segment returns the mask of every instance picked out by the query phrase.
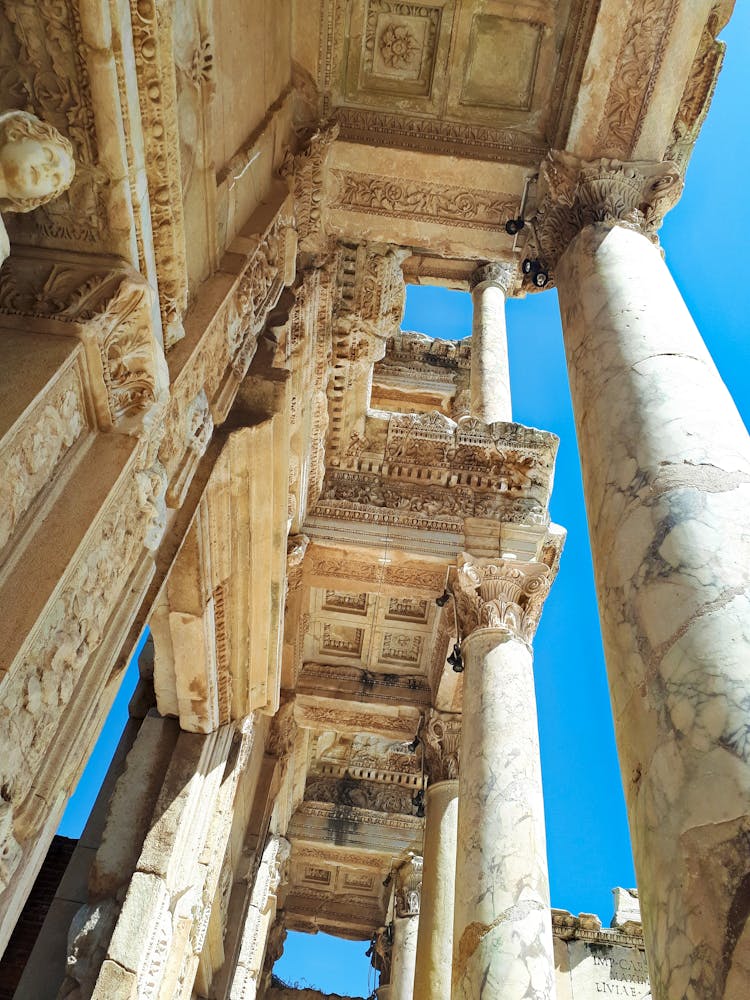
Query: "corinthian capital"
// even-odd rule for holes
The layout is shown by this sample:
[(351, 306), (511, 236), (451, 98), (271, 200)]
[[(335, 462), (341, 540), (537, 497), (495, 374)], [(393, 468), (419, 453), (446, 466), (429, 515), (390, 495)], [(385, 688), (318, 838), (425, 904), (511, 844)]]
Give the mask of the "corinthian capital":
[(425, 757), (425, 767), (431, 784), (436, 782), (457, 779), (459, 771), (461, 716), (433, 711), (421, 733), (422, 746)]
[(624, 162), (612, 159), (583, 160), (566, 152), (550, 151), (540, 173), (539, 203), (535, 223), (539, 254), (548, 266), (553, 268), (572, 240), (584, 227), (597, 223), (613, 226), (619, 225), (638, 230), (653, 240), (666, 212), (679, 200), (683, 183), (678, 167), (672, 162)]
[(498, 286), (507, 297), (515, 285), (518, 278), (518, 270), (515, 263), (503, 262), (492, 262), (479, 266), (472, 274), (469, 281), (471, 291), (490, 285)]
[(421, 856), (413, 855), (395, 871), (395, 905), (397, 917), (417, 916), (420, 911), (422, 880), (423, 860)]
[(477, 629), (488, 628), (505, 631), (528, 643), (533, 639), (551, 583), (549, 566), (538, 562), (520, 563), (514, 560), (471, 559), (466, 556), (457, 569), (454, 588), (459, 624), (464, 639)]

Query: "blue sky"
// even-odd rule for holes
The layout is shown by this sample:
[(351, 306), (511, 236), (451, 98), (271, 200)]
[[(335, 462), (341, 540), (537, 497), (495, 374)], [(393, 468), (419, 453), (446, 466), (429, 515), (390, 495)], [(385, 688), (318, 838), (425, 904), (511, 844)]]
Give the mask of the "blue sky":
[[(549, 598), (535, 642), (536, 670), (552, 904), (558, 908), (597, 913), (607, 922), (611, 914), (611, 887), (634, 885), (628, 831), (615, 748), (595, 598), (575, 436), (555, 291), (550, 291), (508, 304), (509, 347), (515, 420), (556, 432), (561, 437), (551, 514), (569, 532), (560, 572)], [(669, 267), (747, 424), (750, 409), (750, 386), (747, 317), (750, 312), (750, 284), (743, 252), (750, 232), (750, 212), (745, 176), (750, 159), (750, 125), (747, 97), (750, 92), (750, 5), (740, 3), (724, 35), (729, 47), (712, 106), (688, 170), (685, 194), (665, 222), (660, 236)], [(291, 933), (276, 972), (284, 978), (332, 991), (367, 996), (375, 982), (364, 956), (365, 944)], [(467, 294), (414, 286), (409, 289), (404, 327), (451, 339), (467, 336), (471, 328), (471, 301)], [(59, 832), (78, 837), (122, 729), (137, 673), (132, 665), (104, 733)]]

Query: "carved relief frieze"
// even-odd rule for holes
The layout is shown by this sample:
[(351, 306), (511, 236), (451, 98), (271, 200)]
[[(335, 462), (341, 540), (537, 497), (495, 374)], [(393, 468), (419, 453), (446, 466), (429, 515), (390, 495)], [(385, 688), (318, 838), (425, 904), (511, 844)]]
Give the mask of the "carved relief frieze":
[(441, 593), (445, 583), (445, 570), (439, 567), (431, 567), (425, 564), (393, 563), (383, 565), (374, 560), (370, 562), (353, 557), (337, 556), (328, 552), (325, 548), (314, 547), (311, 552), (308, 569), (311, 574), (320, 577), (361, 580), (362, 582), (432, 591), (437, 594)]
[(71, 724), (73, 717), (84, 718), (91, 686), (103, 683), (103, 678), (93, 677), (81, 683), (88, 661), (109, 638), (111, 618), (119, 612), (123, 596), (151, 547), (157, 545), (164, 528), (163, 493), (166, 483), (144, 441), (135, 452), (116, 492), (110, 497), (43, 610), (0, 681), (0, 741), (7, 751), (0, 767), (0, 788), (4, 812), (13, 811), (13, 836), (21, 843), (36, 833), (59, 786), (59, 761), (49, 750), (61, 727)]
[(188, 297), (182, 185), (180, 175), (180, 154), (176, 87), (172, 41), (173, 23), (173, 8), (171, 4), (160, 4), (155, 0), (130, 0), (131, 20), (142, 130), (146, 160), (151, 222), (164, 340), (167, 349), (184, 336), (182, 321)]
[(414, 814), (413, 798), (414, 792), (413, 788), (379, 782), (375, 782), (347, 777), (338, 778), (322, 777), (314, 777), (309, 780), (305, 789), (305, 801), (331, 803), (336, 805), (354, 807), (388, 813), (399, 813), (410, 815)]
[(57, 378), (54, 385), (2, 442), (2, 453), (0, 459), (0, 563), (5, 548), (11, 538), (25, 521), (25, 517), (47, 486), (58, 474), (78, 442), (84, 439), (91, 430), (85, 387), (85, 370), (79, 349)]
[(331, 174), (336, 184), (331, 203), (333, 208), (353, 212), (393, 217), (464, 228), (494, 231), (502, 227), (508, 218), (514, 218), (518, 213), (518, 198), (512, 195), (481, 189), (469, 189), (463, 187), (332, 169)]
[(709, 109), (723, 61), (726, 47), (724, 42), (717, 40), (718, 33), (724, 26), (725, 18), (720, 15), (721, 5), (716, 3), (704, 28), (700, 43), (688, 77), (677, 114), (672, 129), (671, 143), (665, 158), (676, 161), (684, 172), (701, 128)]
[(477, 629), (489, 628), (504, 631), (529, 644), (536, 631), (544, 604), (552, 582), (550, 568), (541, 562), (521, 563), (510, 560), (490, 560), (465, 558), (459, 564), (454, 579), (454, 592), (460, 630), (464, 639)]
[(328, 249), (323, 217), (323, 187), (326, 161), (332, 144), (338, 136), (339, 129), (335, 121), (324, 125), (310, 134), (301, 151), (294, 155), (289, 150), (281, 167), (281, 175), (287, 179), (294, 196), (294, 211), (301, 252), (320, 253)]
[(609, 156), (625, 159), (632, 154), (640, 135), (647, 107), (654, 88), (679, 7), (679, 0), (640, 0), (631, 5), (629, 17), (606, 102), (597, 138), (597, 148)]
[(0, 274), (0, 316), (16, 316), (48, 321), (50, 326), (35, 324), (40, 333), (52, 330), (77, 336), (85, 346), (98, 424), (103, 429), (141, 430), (144, 420), (154, 408), (165, 404), (168, 391), (168, 375), (162, 349), (154, 333), (152, 315), (153, 292), (141, 275), (121, 261), (95, 258), (74, 254), (64, 257), (41, 250), (34, 253), (15, 251)]
[(26, 110), (55, 126), (73, 145), (76, 164), (76, 175), (70, 190), (59, 199), (41, 207), (31, 217), (14, 219), (11, 234), (34, 232), (49, 240), (101, 246), (107, 242), (109, 179), (100, 159), (99, 143), (95, 126), (94, 105), (78, 6), (70, 0), (63, 0), (59, 3), (5, 0), (0, 7), (0, 51), (4, 68), (4, 91), (6, 107)]
[[(269, 227), (258, 238), (230, 293), (218, 310), (173, 382), (171, 399), (164, 420), (164, 439), (160, 449), (160, 457), (172, 481), (184, 466), (186, 451), (196, 455), (196, 440), (201, 447), (209, 424), (207, 415), (203, 415), (198, 426), (193, 426), (202, 412), (201, 402), (205, 393), (213, 423), (222, 423), (252, 359), (268, 313), (276, 303), (289, 277), (289, 261), (293, 256), (296, 244), (289, 217), (283, 204)], [(182, 490), (189, 485), (189, 479), (183, 476)]]

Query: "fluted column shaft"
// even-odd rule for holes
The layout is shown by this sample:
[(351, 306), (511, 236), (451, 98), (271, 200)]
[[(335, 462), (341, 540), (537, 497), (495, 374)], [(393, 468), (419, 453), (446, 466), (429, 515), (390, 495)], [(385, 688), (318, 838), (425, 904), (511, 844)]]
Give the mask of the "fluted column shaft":
[[(579, 165), (562, 202), (575, 207), (574, 218), (555, 270), (577, 428), (605, 652), (637, 873), (654, 1000), (740, 1000), (747, 995), (750, 967), (750, 608), (748, 597), (750, 570), (750, 447), (746, 430), (656, 246), (635, 227), (673, 182), (667, 165), (602, 163)], [(550, 187), (555, 188), (572, 164), (563, 158)], [(622, 212), (634, 187), (634, 210)]]
[(505, 566), (491, 567), (496, 577), (480, 585), (474, 627), (462, 644), (464, 674), (454, 931), (453, 1000), (553, 998), (555, 993), (553, 949), (540, 762), (531, 647), (524, 637), (533, 632), (548, 587), (547, 568), (533, 563), (529, 571)]
[(473, 307), (471, 380), (471, 415), (488, 424), (500, 421), (508, 422), (512, 421), (511, 395), (505, 310), (506, 297), (513, 282), (514, 265), (495, 263), (478, 268), (472, 277), (471, 284)]

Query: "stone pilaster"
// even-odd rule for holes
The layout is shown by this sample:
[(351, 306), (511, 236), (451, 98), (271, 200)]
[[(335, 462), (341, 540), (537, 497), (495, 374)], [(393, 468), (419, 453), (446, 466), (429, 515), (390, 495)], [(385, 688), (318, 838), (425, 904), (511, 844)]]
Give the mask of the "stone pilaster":
[(501, 421), (508, 422), (512, 421), (510, 383), (505, 310), (505, 300), (515, 282), (516, 270), (514, 263), (491, 263), (479, 267), (473, 274), (470, 283), (473, 305), (471, 386), (471, 415), (487, 424)]
[(453, 959), (453, 1000), (472, 1000), (483, 995), (518, 1000), (532, 996), (554, 998), (554, 966), (541, 778), (531, 643), (550, 584), (550, 570), (545, 564), (476, 560), (460, 564), (454, 586), (465, 670), (459, 797)]
[(750, 536), (746, 525), (750, 499), (750, 448), (745, 428), (652, 237), (661, 215), (674, 201), (681, 185), (671, 164), (580, 163), (557, 154), (546, 167), (547, 194), (540, 213), (540, 240), (553, 252), (582, 468), (601, 621), (619, 753), (628, 809), (654, 998), (725, 999), (744, 997), (750, 958), (750, 928), (745, 923), (750, 865), (750, 741), (748, 737)]
[(428, 997), (432, 1000), (450, 1000), (451, 988), (458, 804), (458, 779), (461, 718), (457, 716), (432, 711), (420, 734), (429, 782), (425, 799), (424, 859), (422, 889), (422, 903), (418, 934), (415, 982), (415, 997)]

